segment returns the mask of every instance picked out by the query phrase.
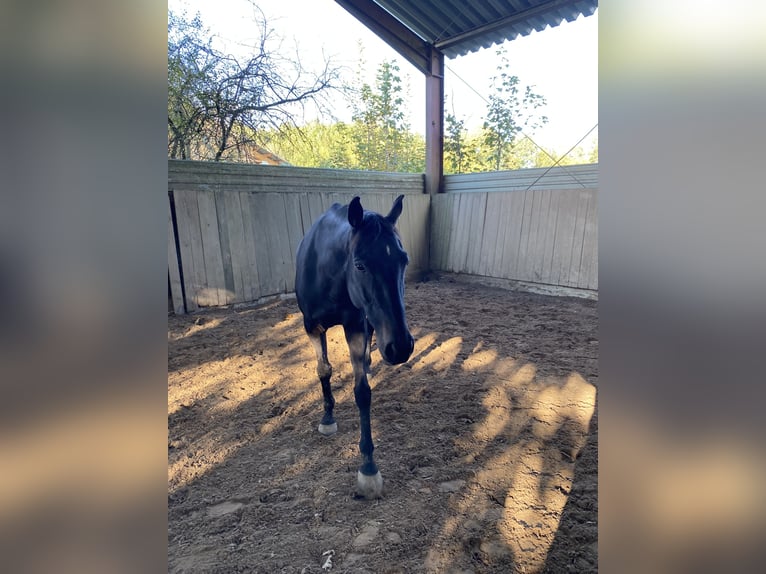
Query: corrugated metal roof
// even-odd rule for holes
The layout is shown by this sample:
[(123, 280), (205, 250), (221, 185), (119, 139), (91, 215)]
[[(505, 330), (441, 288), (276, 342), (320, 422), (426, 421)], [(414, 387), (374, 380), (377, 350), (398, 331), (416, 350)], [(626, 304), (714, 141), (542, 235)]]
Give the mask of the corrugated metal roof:
[(382, 8), (393, 16), (427, 43), (433, 45), (449, 58), (453, 58), (512, 39), (530, 34), (533, 30), (540, 31), (548, 27), (558, 26), (562, 21), (571, 21), (582, 15), (591, 16), (598, 6), (598, 0), (487, 0), (479, 1), (441, 0), (373, 0)]

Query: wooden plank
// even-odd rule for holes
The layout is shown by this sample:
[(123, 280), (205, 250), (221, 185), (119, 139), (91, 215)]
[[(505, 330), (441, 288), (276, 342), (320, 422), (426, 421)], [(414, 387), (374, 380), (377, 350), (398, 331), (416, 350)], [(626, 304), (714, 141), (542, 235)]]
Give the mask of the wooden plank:
[[(487, 257), (487, 276), (499, 277), (503, 277), (502, 259), (506, 249), (506, 241), (508, 234), (518, 230), (509, 229), (510, 205), (511, 203), (509, 194), (499, 193), (490, 193), (488, 196), (488, 203), (487, 207), (490, 224), (489, 230), (494, 236), (494, 245), (490, 250)], [(487, 247), (491, 247), (488, 242)], [(494, 230), (491, 228), (494, 224)]]
[(588, 204), (588, 200), (592, 193), (588, 190), (584, 190), (575, 194), (576, 200), (575, 219), (573, 231), (572, 248), (570, 259), (570, 264), (566, 280), (566, 286), (577, 287), (580, 283), (581, 267), (583, 245), (583, 241), (585, 230), (585, 221), (587, 213)]
[(284, 205), (287, 227), (286, 227), (289, 250), (288, 259), (289, 257), (289, 275), (286, 279), (286, 292), (294, 292), (295, 264), (298, 245), (303, 236), (300, 206), (300, 196), (293, 194), (280, 194)]
[(446, 202), (446, 196), (442, 194), (431, 196), (430, 214), (431, 224), (429, 239), (430, 244), (431, 268), (435, 270), (440, 270), (444, 268), (444, 255), (448, 240), (448, 234), (445, 239), (446, 226), (445, 222)]
[(527, 279), (534, 282), (542, 282), (546, 229), (548, 214), (550, 207), (550, 192), (542, 191), (534, 191), (533, 210), (531, 215), (530, 236), (529, 248), (527, 254), (528, 259), (527, 264)]
[(256, 254), (256, 241), (254, 216), (251, 207), (251, 197), (253, 194), (246, 192), (240, 192), (239, 194), (243, 231), (243, 237), (245, 254), (244, 267), (242, 272), (243, 284), (243, 296), (245, 301), (254, 301), (260, 298), (263, 294), (260, 284)]
[(219, 189), (214, 192), (214, 200), (216, 209), (217, 223), (219, 237), (221, 257), (223, 265), (223, 275), (224, 291), (219, 293), (219, 297), (222, 297), (222, 304), (229, 304), (237, 302), (236, 291), (230, 245), (230, 226), (227, 220), (227, 215), (224, 196)]
[(307, 196), (308, 200), (309, 210), (310, 217), (312, 224), (318, 220), (320, 216), (324, 213), (325, 209), (323, 205), (324, 201), (323, 194), (319, 193), (308, 193)]
[(449, 269), (450, 256), (451, 236), (453, 231), (452, 226), (452, 203), (458, 199), (457, 195), (440, 195), (432, 196), (432, 201), (437, 200), (438, 197), (442, 203), (442, 214), (444, 221), (441, 227), (441, 237), (437, 237), (442, 244), (442, 260), (438, 269), (445, 271)]
[(574, 166), (556, 167), (546, 172), (547, 168), (539, 168), (487, 173), (449, 175), (444, 178), (446, 193), (452, 193), (467, 191), (500, 191), (525, 190), (534, 184), (534, 189), (579, 189), (598, 186), (598, 163)]
[(504, 231), (502, 246), (502, 252), (499, 259), (499, 277), (517, 279), (520, 275), (522, 251), (521, 247), (523, 234), (528, 231), (525, 227), (524, 213), (525, 214), (527, 198), (531, 198), (531, 191), (511, 194), (503, 193), (503, 204), (501, 212)]
[(290, 249), (290, 244), (287, 234), (287, 223), (283, 198), (283, 194), (272, 193), (260, 194), (260, 203), (262, 211), (259, 218), (261, 233), (261, 240), (266, 243), (271, 273), (269, 295), (286, 292), (288, 284), (292, 283), (294, 276), (294, 266)]
[[(397, 224), (402, 240), (403, 245), (409, 256), (411, 263), (416, 262), (419, 256), (417, 252), (419, 247), (419, 242), (416, 234), (414, 222), (416, 211), (416, 206), (414, 201), (410, 202), (405, 199), (403, 203), (403, 210)], [(386, 216), (397, 196), (393, 196), (391, 200), (391, 204), (387, 210), (382, 213)]]
[[(206, 287), (206, 278), (199, 217), (197, 202), (197, 192), (175, 188), (174, 194), (176, 209), (176, 217), (184, 279), (184, 288), (186, 295), (187, 311), (195, 311), (200, 305), (200, 295)], [(203, 304), (210, 304), (206, 299)]]
[(430, 212), (431, 196), (425, 195), (418, 196), (414, 203), (417, 205), (413, 221), (418, 243), (416, 268), (420, 273), (430, 269)]
[(249, 274), (247, 252), (244, 229), (243, 216), (239, 193), (222, 193), (221, 197), (222, 209), (225, 216), (225, 223), (228, 237), (229, 257), (229, 263), (232, 275), (233, 296), (229, 298), (229, 303), (233, 303), (250, 301), (251, 294), (246, 292), (245, 286), (246, 278)]
[(309, 230), (313, 222), (310, 209), (309, 202), (309, 194), (305, 193), (299, 194), (303, 236), (309, 231)]
[(168, 273), (173, 307), (175, 314), (185, 314), (185, 309), (181, 281), (180, 264), (178, 256), (176, 240), (170, 202), (170, 197), (168, 197), (167, 206), (168, 228)]
[(575, 227), (577, 218), (577, 195), (570, 192), (554, 192), (557, 198), (558, 212), (556, 223), (555, 241), (553, 251), (550, 283), (556, 285), (569, 285), (569, 276), (573, 247)]
[[(378, 213), (385, 216), (390, 210), (392, 204), (391, 193), (376, 193), (374, 194), (361, 194), (360, 197), (362, 205), (365, 211), (370, 211)], [(343, 204), (349, 203), (353, 196), (348, 201), (344, 201)]]
[(464, 273), (469, 273), (469, 259), (472, 254), (474, 245), (472, 233), (474, 225), (474, 216), (477, 206), (476, 201), (477, 195), (471, 194), (464, 194), (462, 199), (463, 211), (464, 229), (462, 251), (462, 255), (459, 261), (460, 266), (459, 270)]
[(456, 194), (451, 205), (450, 236), (450, 248), (448, 264), (448, 270), (456, 272), (459, 271), (458, 264), (460, 257), (462, 242), (461, 236), (464, 225), (461, 225), (461, 220), (464, 224), (464, 218), (462, 218), (462, 200), (465, 194)]
[(473, 194), (469, 197), (471, 205), (471, 214), (469, 222), (468, 245), (465, 267), (466, 273), (478, 274), (479, 268), (483, 233), (485, 226), (487, 193)]
[(442, 214), (441, 229), (440, 234), (436, 237), (440, 244), (441, 256), (440, 263), (438, 268), (442, 270), (449, 270), (449, 262), (450, 238), (452, 231), (452, 207), (456, 196), (438, 195), (432, 197), (432, 202), (438, 198), (441, 200), (441, 210)]
[(206, 283), (205, 294), (209, 305), (221, 305), (226, 304), (227, 299), (217, 214), (214, 195), (212, 191), (199, 191), (197, 195), (197, 202), (199, 210), (202, 244), (205, 267)]
[(461, 206), (460, 210), (461, 224), (460, 255), (457, 262), (457, 271), (464, 273), (468, 272), (467, 269), (471, 243), (471, 229), (474, 205), (474, 194), (461, 194)]
[(465, 258), (463, 247), (467, 244), (464, 240), (465, 233), (465, 223), (463, 199), (468, 196), (464, 194), (455, 194), (452, 208), (450, 246), (448, 271), (461, 272), (461, 263)]
[(542, 193), (538, 191), (525, 191), (524, 211), (522, 215), (522, 229), (515, 272), (519, 280), (532, 281), (534, 276), (534, 256), (536, 234), (539, 216), (540, 205), (542, 198)]
[(597, 208), (598, 196), (597, 190), (594, 190), (589, 200), (585, 224), (585, 229), (583, 241), (583, 250), (581, 262), (581, 278), (580, 287), (594, 290), (598, 290), (598, 212)]
[(279, 292), (279, 282), (277, 274), (279, 270), (274, 260), (274, 256), (270, 248), (268, 234), (269, 236), (270, 216), (265, 198), (267, 194), (257, 193), (251, 193), (248, 198), (252, 220), (253, 238), (259, 285), (260, 296), (272, 295)]
[(286, 166), (267, 166), (240, 164), (228, 164), (224, 162), (197, 162), (168, 160), (168, 174), (170, 187), (180, 184), (189, 189), (201, 189), (194, 186), (214, 185), (234, 188), (238, 191), (246, 189), (254, 191), (277, 191), (289, 193), (306, 191), (310, 189), (322, 191), (402, 190), (411, 193), (423, 194), (424, 183), (422, 174), (408, 174), (301, 168)]
[(501, 209), (503, 204), (504, 194), (496, 193), (486, 193), (486, 213), (481, 246), (478, 274), (484, 276), (498, 276), (498, 271), (494, 264), (496, 254), (502, 244), (502, 237), (505, 232), (505, 226), (500, 224)]
[(541, 220), (541, 225), (540, 229), (541, 235), (537, 238), (542, 240), (542, 249), (541, 262), (538, 268), (540, 272), (538, 281), (549, 284), (552, 283), (551, 273), (552, 265), (553, 249), (556, 237), (556, 224), (558, 212), (557, 194), (551, 190), (543, 190), (542, 193), (548, 197), (548, 208), (545, 215)]

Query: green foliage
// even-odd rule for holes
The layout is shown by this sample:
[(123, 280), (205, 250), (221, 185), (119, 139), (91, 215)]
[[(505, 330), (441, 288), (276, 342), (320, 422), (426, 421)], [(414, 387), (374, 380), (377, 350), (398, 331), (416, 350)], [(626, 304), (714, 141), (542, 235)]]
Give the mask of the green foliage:
[[(168, 31), (168, 155), (175, 158), (249, 161), (261, 145), (294, 165), (308, 167), (422, 173), (425, 169), (425, 142), (422, 135), (411, 132), (405, 95), (408, 90), (397, 61), (384, 61), (379, 65), (372, 86), (358, 78), (353, 88), (339, 82), (339, 70), (328, 65), (320, 75), (307, 74), (297, 59), (285, 60), (269, 47), (273, 32), (263, 19), (256, 21), (262, 35), (251, 57), (240, 60), (215, 49), (213, 39), (198, 16), (191, 19), (169, 12)], [(465, 173), (549, 166), (559, 157), (551, 150), (540, 150), (526, 135), (547, 122), (547, 118), (535, 112), (546, 104), (545, 98), (528, 87), (522, 89), (519, 78), (510, 73), (510, 64), (502, 48), (497, 74), (492, 78), (486, 113), (481, 132), (467, 134), (464, 120), (453, 111), (445, 116), (444, 173)], [(305, 125), (298, 125), (294, 104), (314, 103), (321, 108), (323, 95), (337, 89), (350, 95), (351, 123), (314, 121)], [(591, 151), (576, 149), (559, 164), (598, 162), (598, 142)], [(360, 70), (365, 66), (360, 56)]]
[(264, 144), (270, 151), (283, 158), (293, 165), (307, 167), (347, 169), (355, 169), (356, 159), (353, 144), (351, 140), (351, 127), (344, 123), (338, 123), (327, 125), (317, 122), (313, 122), (300, 127), (290, 126), (283, 126), (281, 130), (273, 130), (265, 134)]
[(404, 100), (402, 96), (403, 88), (399, 65), (395, 62), (383, 61), (378, 68), (374, 87), (364, 82), (357, 88), (358, 98), (351, 103), (353, 112), (351, 138), (355, 146), (356, 157), (360, 169), (382, 171), (412, 171), (424, 166), (424, 144), (419, 136), (412, 134), (406, 120), (407, 114)]
[(399, 172), (422, 173), (425, 169), (425, 141), (421, 135), (412, 133), (406, 119), (408, 115), (403, 95), (404, 89), (399, 67), (395, 62), (384, 61), (378, 68), (374, 85), (360, 82), (353, 92), (356, 96), (350, 103), (353, 112), (351, 124), (341, 123), (325, 124), (313, 122), (301, 127), (285, 126), (269, 131), (263, 144), (270, 150), (294, 165), (310, 167)]
[(483, 126), (483, 138), (490, 154), (486, 159), (495, 170), (513, 168), (507, 157), (518, 134), (523, 130), (533, 133), (536, 128), (548, 121), (546, 116), (535, 116), (531, 112), (545, 105), (546, 101), (544, 97), (533, 92), (529, 85), (520, 93), (519, 78), (509, 73), (510, 65), (503, 48), (496, 53), (502, 58), (497, 70), (498, 74), (492, 78), (487, 114)]

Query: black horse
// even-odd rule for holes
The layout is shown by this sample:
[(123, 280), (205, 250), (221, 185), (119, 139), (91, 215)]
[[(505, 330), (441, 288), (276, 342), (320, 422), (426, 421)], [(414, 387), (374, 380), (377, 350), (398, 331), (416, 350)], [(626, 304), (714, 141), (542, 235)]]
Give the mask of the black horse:
[(346, 207), (336, 203), (313, 224), (298, 247), (295, 286), (298, 305), (303, 314), (305, 329), (317, 355), (317, 373), (321, 383), (324, 400), (324, 415), (319, 426), (319, 432), (326, 436), (334, 434), (338, 428), (333, 416), (334, 400), (330, 384), (332, 369), (327, 357), (326, 330), (333, 326), (343, 325), (354, 374), (354, 394), (360, 417), (361, 434), (359, 446), (363, 459), (357, 475), (357, 493), (367, 499), (381, 496), (383, 480), (374, 460), (370, 421), (371, 392), (367, 379), (370, 362), (371, 334), (376, 333), (377, 346), (384, 361), (389, 364), (405, 363), (412, 354), (414, 343), (406, 322), (404, 304), (404, 272), (409, 259), (402, 246), (395, 224), (402, 211), (403, 194), (394, 201), (390, 214), (385, 216), (364, 210), (357, 196)]

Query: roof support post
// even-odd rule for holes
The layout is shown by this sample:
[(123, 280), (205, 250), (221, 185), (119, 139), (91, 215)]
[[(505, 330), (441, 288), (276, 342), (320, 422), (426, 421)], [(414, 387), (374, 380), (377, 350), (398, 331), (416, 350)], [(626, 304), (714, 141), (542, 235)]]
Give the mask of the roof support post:
[(428, 66), (425, 74), (426, 86), (426, 124), (425, 137), (426, 141), (425, 190), (429, 195), (443, 192), (443, 151), (444, 129), (444, 53), (432, 47), (429, 49)]

